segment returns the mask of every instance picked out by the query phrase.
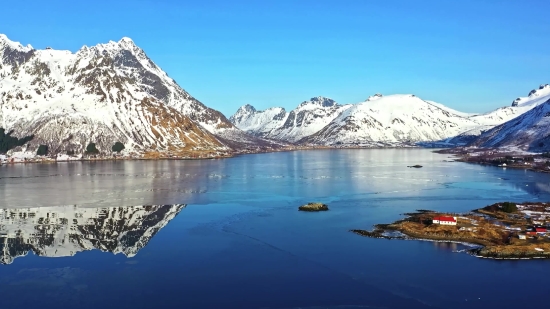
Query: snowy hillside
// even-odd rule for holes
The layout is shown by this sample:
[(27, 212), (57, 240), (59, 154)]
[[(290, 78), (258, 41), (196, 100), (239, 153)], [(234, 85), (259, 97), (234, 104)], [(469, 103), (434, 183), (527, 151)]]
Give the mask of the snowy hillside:
[(128, 38), (91, 47), (84, 46), (75, 53), (50, 49), (38, 50), (11, 41), (4, 35), (0, 35), (0, 127), (10, 130), (18, 137), (35, 135), (31, 145), (45, 144), (52, 150), (59, 152), (69, 150), (80, 152), (89, 142), (95, 142), (100, 151), (109, 150), (116, 140), (122, 142), (128, 149), (140, 151), (164, 151), (225, 150), (229, 149), (221, 140), (237, 140), (251, 143), (255, 141), (233, 126), (221, 113), (205, 106), (190, 95), (148, 58), (146, 54)]
[(230, 118), (231, 122), (240, 129), (252, 135), (273, 139), (294, 142), (317, 132), (341, 113), (352, 106), (350, 105), (340, 105), (331, 99), (322, 97), (314, 97), (308, 101), (304, 101), (295, 109), (287, 113), (284, 108), (277, 107), (268, 109), (264, 111), (258, 111), (250, 105), (246, 105), (242, 107)]
[(550, 97), (546, 102), (537, 106), (520, 116), (494, 128), (484, 133), (472, 142), (470, 146), (491, 147), (508, 147), (517, 148), (530, 151), (550, 151)]
[(301, 142), (326, 145), (351, 144), (365, 146), (392, 146), (413, 145), (418, 142), (442, 140), (457, 135), (466, 129), (478, 126), (476, 122), (466, 117), (452, 112), (447, 108), (443, 109), (438, 105), (425, 101), (413, 95), (397, 95), (383, 96), (379, 95), (370, 98), (366, 101), (354, 105), (343, 112), (320, 131), (302, 140)]
[(146, 246), (150, 239), (178, 214), (186, 205), (152, 205), (146, 206), (100, 208), (78, 208), (73, 206), (7, 209), (0, 209), (0, 264), (11, 264), (15, 258), (26, 255), (31, 251), (40, 256), (55, 257), (72, 256), (79, 252), (95, 249), (116, 254), (121, 253), (129, 257), (135, 256), (139, 250)]
[(530, 91), (527, 97), (520, 97), (514, 100), (511, 105), (497, 109), (488, 113), (471, 116), (472, 119), (483, 125), (491, 125), (493, 126), (498, 125), (515, 118), (550, 99), (550, 85), (546, 84), (547, 85), (541, 85), (538, 89), (534, 89)]

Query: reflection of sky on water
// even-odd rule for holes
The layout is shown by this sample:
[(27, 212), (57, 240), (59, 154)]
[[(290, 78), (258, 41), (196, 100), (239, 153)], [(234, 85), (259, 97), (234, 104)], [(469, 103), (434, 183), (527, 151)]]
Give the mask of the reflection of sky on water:
[[(510, 278), (522, 282), (543, 282), (550, 274), (545, 260), (521, 263), (480, 260), (459, 252), (463, 245), (430, 242), (369, 239), (347, 232), (354, 228), (371, 228), (373, 224), (391, 222), (418, 208), (461, 212), (499, 201), (550, 200), (548, 174), (544, 174), (442, 161), (449, 158), (421, 149), (305, 151), (242, 156), (225, 160), (179, 161), (131, 161), (4, 166), (0, 168), (0, 203), (9, 207), (76, 205), (87, 207), (115, 207), (131, 205), (189, 204), (130, 259), (123, 255), (107, 254), (98, 250), (81, 251), (70, 257), (45, 258), (31, 254), (0, 267), (1, 309), (39, 305), (43, 308), (77, 307), (82, 308), (231, 308), (344, 308), (350, 305), (390, 308), (482, 308), (535, 305), (547, 291), (543, 285), (521, 285), (514, 287), (516, 294), (502, 295), (500, 286)], [(328, 202), (331, 210), (325, 213), (303, 213), (296, 210), (299, 204), (311, 201)], [(415, 164), (424, 165), (420, 170), (406, 167)], [(442, 273), (454, 280), (446, 280)]]

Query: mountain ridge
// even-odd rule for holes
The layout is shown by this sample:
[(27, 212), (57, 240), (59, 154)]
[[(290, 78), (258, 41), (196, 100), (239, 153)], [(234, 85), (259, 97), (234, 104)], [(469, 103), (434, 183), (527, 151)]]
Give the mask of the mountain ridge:
[(486, 148), (508, 148), (539, 152), (550, 151), (550, 97), (543, 103), (538, 105), (519, 116), (513, 119), (482, 133), (482, 134), (468, 145)]
[[(253, 135), (265, 136), (302, 145), (378, 147), (412, 146), (429, 142), (437, 142), (441, 145), (449, 146), (466, 144), (484, 132), (496, 126), (511, 120), (525, 113), (550, 98), (550, 85), (542, 85), (537, 89), (532, 90), (527, 97), (520, 97), (513, 101), (512, 106), (507, 106), (485, 113), (466, 113), (458, 111), (436, 102), (421, 99), (412, 94), (385, 96), (379, 93), (368, 97), (365, 101), (354, 104), (339, 105), (346, 107), (336, 113), (333, 117), (322, 119), (325, 123), (320, 129), (298, 137), (281, 135), (273, 132), (281, 131), (282, 121), (272, 121), (274, 116), (280, 112), (288, 118), (288, 113), (282, 107), (273, 107), (260, 112), (250, 105), (246, 105), (240, 108), (229, 120), (239, 128)], [(307, 101), (300, 104), (295, 110), (299, 110)], [(316, 104), (309, 104), (313, 108)]]
[(273, 107), (262, 111), (258, 111), (252, 106), (248, 104), (242, 107), (233, 115), (229, 118), (232, 123), (242, 130), (256, 136), (289, 142), (293, 143), (320, 130), (324, 125), (324, 123), (332, 120), (342, 111), (350, 107), (352, 105), (341, 105), (329, 98), (318, 96), (302, 102), (294, 109), (288, 112), (283, 108), (279, 107)]

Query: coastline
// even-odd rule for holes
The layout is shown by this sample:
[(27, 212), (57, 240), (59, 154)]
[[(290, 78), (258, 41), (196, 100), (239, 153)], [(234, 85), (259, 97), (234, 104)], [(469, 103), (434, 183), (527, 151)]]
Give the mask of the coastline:
[[(550, 169), (540, 163), (540, 161), (547, 160), (539, 154), (528, 154), (512, 152), (498, 152), (494, 149), (474, 149), (478, 152), (470, 152), (466, 151), (462, 148), (447, 148), (432, 151), (435, 153), (442, 154), (449, 154), (455, 157), (452, 162), (460, 162), (501, 168), (505, 169), (507, 168), (532, 171), (533, 172), (550, 173)], [(507, 157), (512, 157), (522, 161), (526, 158), (532, 158), (532, 160), (539, 160), (538, 165), (512, 164), (498, 165), (493, 158), (505, 158)], [(491, 157), (484, 155), (472, 155), (478, 153), (484, 153), (489, 152)]]
[(107, 161), (144, 161), (167, 160), (212, 160), (232, 158), (245, 155), (254, 154), (300, 151), (319, 150), (333, 150), (356, 149), (427, 149), (419, 146), (373, 146), (371, 147), (361, 146), (290, 146), (281, 148), (265, 150), (249, 150), (232, 152), (226, 155), (198, 156), (192, 156), (162, 155), (158, 152), (153, 155), (144, 154), (140, 155), (114, 157), (110, 156), (105, 156), (93, 158), (87, 157), (76, 157), (69, 159), (56, 159), (49, 157), (34, 157), (12, 162), (0, 162), (0, 166), (6, 165), (7, 166), (15, 164), (46, 164), (66, 162), (84, 162)]

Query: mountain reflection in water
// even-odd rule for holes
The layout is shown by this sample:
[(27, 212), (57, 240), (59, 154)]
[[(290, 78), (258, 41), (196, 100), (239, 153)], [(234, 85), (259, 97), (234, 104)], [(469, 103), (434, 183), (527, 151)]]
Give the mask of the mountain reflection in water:
[(184, 203), (172, 205), (156, 205), (102, 208), (80, 208), (76, 206), (41, 207), (34, 208), (0, 209), (0, 264), (12, 264), (15, 258), (27, 255), (30, 250), (39, 256), (54, 257), (74, 256), (77, 252), (97, 249), (104, 252), (121, 253), (128, 257), (134, 257), (139, 250), (145, 247), (153, 236), (177, 215), (185, 207)]

